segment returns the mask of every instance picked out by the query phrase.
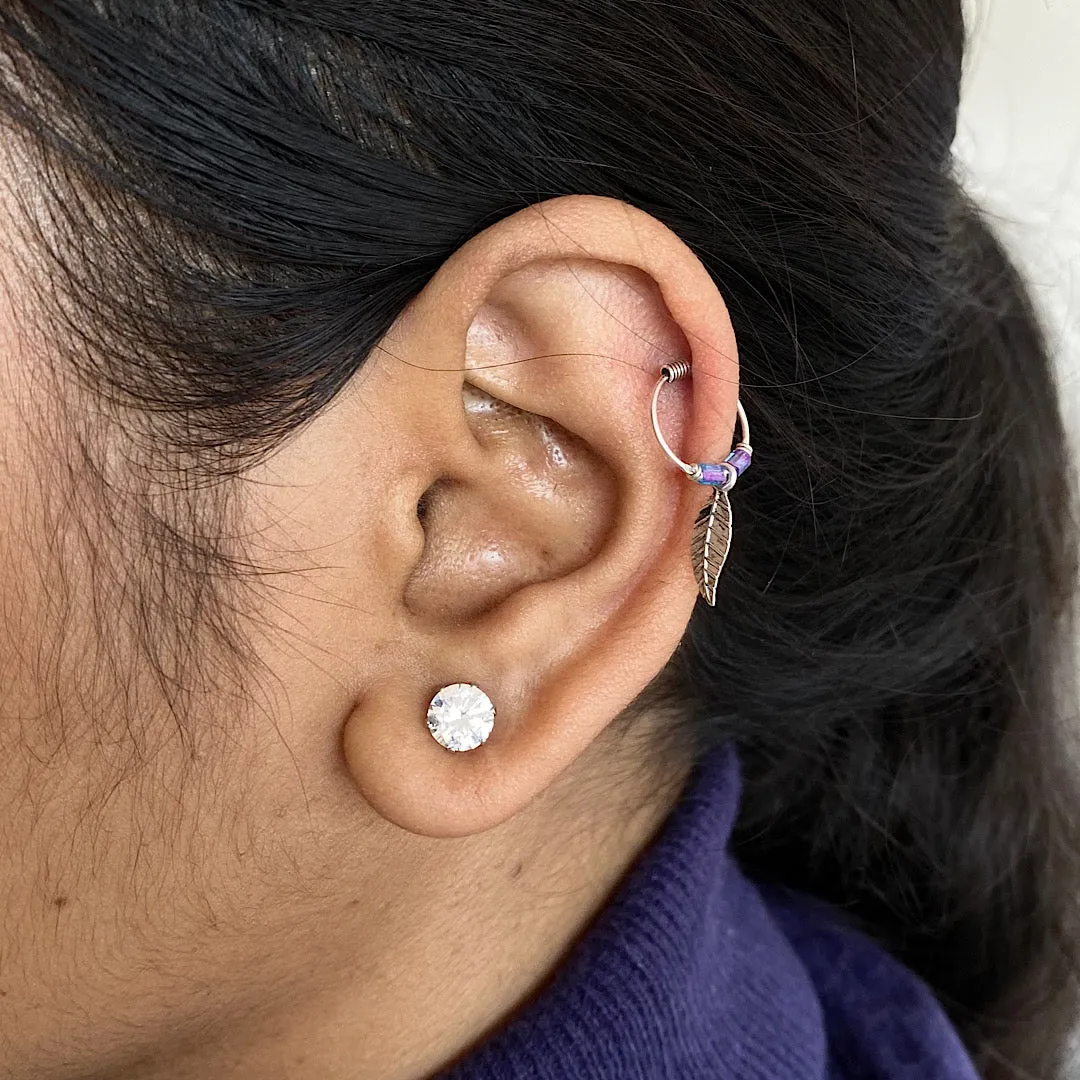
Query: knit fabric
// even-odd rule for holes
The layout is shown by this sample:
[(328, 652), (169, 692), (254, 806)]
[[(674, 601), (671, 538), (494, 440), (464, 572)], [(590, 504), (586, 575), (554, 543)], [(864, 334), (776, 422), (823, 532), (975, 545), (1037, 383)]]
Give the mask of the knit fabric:
[(920, 980), (822, 904), (785, 891), (762, 889), (745, 877), (727, 849), (739, 799), (739, 773), (735, 752), (724, 748), (705, 763), (651, 850), (647, 853), (538, 999), (461, 1063), (444, 1074), (445, 1080), (820, 1080), (978, 1080), (969, 1058), (932, 994)]

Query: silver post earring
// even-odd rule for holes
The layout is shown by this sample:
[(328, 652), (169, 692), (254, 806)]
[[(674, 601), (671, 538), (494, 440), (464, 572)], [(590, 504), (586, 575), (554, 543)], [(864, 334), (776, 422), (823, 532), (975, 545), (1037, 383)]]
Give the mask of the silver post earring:
[(490, 698), (478, 687), (469, 683), (455, 683), (441, 688), (432, 699), (427, 711), (427, 727), (437, 742), (448, 750), (461, 752), (475, 749), (487, 741), (493, 729), (495, 717), (495, 708)]
[(691, 551), (699, 593), (710, 606), (715, 606), (719, 579), (730, 549), (732, 533), (732, 515), (728, 494), (752, 462), (749, 423), (741, 401), (736, 403), (742, 438), (723, 462), (715, 464), (685, 462), (674, 453), (661, 432), (657, 412), (659, 393), (664, 386), (687, 376), (691, 371), (689, 362), (681, 360), (661, 368), (661, 376), (652, 393), (651, 412), (653, 428), (657, 439), (666, 456), (682, 471), (695, 482), (713, 489), (713, 496), (697, 517), (692, 536)]

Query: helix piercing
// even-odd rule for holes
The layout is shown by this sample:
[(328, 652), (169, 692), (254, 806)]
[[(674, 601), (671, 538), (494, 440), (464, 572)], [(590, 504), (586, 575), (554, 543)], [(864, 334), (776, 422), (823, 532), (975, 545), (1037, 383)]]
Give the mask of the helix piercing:
[(732, 534), (732, 515), (728, 494), (752, 463), (753, 450), (750, 441), (750, 426), (742, 401), (736, 401), (741, 439), (724, 461), (717, 463), (688, 463), (675, 454), (661, 431), (657, 412), (660, 393), (663, 387), (692, 374), (689, 361), (680, 360), (661, 368), (660, 377), (652, 393), (651, 414), (653, 429), (661, 448), (671, 462), (696, 483), (713, 488), (713, 497), (697, 516), (691, 540), (691, 551), (699, 593), (710, 606), (715, 606), (719, 579), (730, 550)]

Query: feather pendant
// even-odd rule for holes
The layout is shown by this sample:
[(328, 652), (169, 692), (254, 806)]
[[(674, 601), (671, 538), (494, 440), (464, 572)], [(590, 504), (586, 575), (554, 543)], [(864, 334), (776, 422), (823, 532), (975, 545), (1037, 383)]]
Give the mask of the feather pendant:
[(719, 579), (730, 549), (732, 532), (732, 523), (730, 502), (727, 493), (716, 488), (712, 500), (701, 510), (695, 524), (691, 545), (695, 575), (701, 595), (710, 606), (715, 606)]

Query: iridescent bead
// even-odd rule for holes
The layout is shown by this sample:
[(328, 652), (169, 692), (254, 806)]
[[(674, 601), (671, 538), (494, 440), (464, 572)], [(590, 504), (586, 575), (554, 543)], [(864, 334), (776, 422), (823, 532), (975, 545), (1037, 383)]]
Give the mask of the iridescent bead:
[(715, 487), (725, 487), (730, 483), (733, 476), (737, 477), (738, 473), (734, 471), (734, 467), (725, 462), (713, 464), (702, 463), (699, 467), (701, 476), (695, 478), (699, 484)]
[(751, 464), (752, 460), (752, 453), (744, 447), (739, 446), (727, 457), (726, 462), (734, 467), (737, 474), (741, 476)]

